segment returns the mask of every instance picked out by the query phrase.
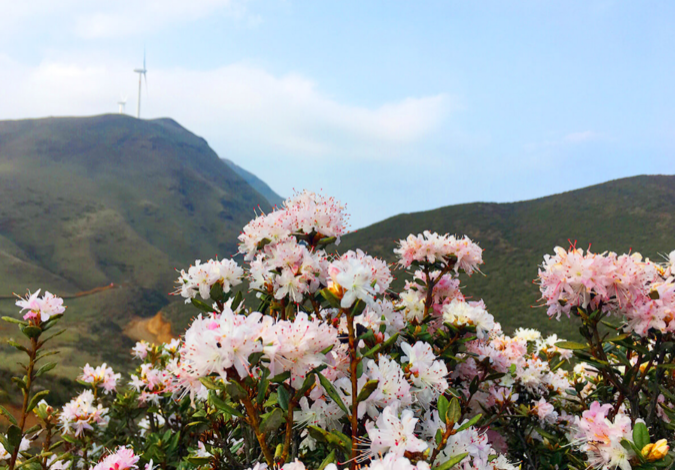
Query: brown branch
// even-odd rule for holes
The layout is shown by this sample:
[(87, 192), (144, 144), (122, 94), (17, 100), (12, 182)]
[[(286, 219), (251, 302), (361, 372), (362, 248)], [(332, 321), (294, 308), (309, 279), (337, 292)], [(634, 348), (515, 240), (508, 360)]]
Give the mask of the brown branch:
[[(35, 364), (35, 359), (39, 346), (36, 338), (30, 338), (31, 348), (29, 352), (29, 363), (26, 374), (26, 385), (24, 393), (21, 416), (19, 424), (20, 433), (22, 438), (28, 413), (27, 410), (29, 402), (33, 376), (33, 372)], [(8, 470), (14, 470), (20, 447), (20, 443), (13, 449), (8, 468)]]

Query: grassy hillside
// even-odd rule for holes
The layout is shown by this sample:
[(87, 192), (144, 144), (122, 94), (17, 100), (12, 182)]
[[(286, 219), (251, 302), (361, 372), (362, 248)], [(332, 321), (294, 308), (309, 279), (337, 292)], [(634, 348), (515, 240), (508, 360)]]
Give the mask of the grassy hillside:
[(578, 241), (578, 246), (584, 248), (591, 244), (594, 252), (610, 250), (622, 253), (629, 250), (638, 251), (654, 260), (661, 259), (659, 253), (668, 253), (675, 248), (675, 176), (638, 176), (539, 199), (508, 204), (478, 203), (450, 206), (430, 211), (398, 215), (360, 230), (343, 238), (340, 251), (360, 247), (371, 254), (393, 261), (395, 242), (411, 233), (419, 233), (426, 229), (442, 233), (466, 234), (484, 248), (484, 276), (476, 275), (465, 281), (465, 292), (474, 297), (485, 299), (489, 309), (508, 331), (520, 326), (528, 326), (570, 337), (576, 335), (575, 327), (568, 322), (549, 321), (543, 309), (533, 308), (539, 298), (537, 286), (532, 283), (544, 253), (551, 253), (554, 246), (568, 246), (568, 239)]
[[(66, 300), (68, 308), (65, 323), (70, 329), (60, 342), (64, 350), (64, 369), (103, 360), (117, 364), (128, 362), (128, 348), (134, 342), (124, 332), (131, 320), (152, 316), (176, 299), (169, 296), (176, 276), (174, 269), (187, 266), (197, 258), (226, 257), (236, 252), (236, 237), (257, 206), (267, 210), (271, 205), (212, 151), (206, 142), (169, 119), (146, 121), (123, 115), (104, 115), (86, 118), (55, 118), (0, 122), (0, 300), (0, 313), (17, 315), (11, 294), (42, 288), (64, 297), (114, 283), (115, 288), (91, 295)], [(190, 309), (174, 306), (169, 309), (176, 318), (191, 315)], [(1, 325), (0, 336), (14, 335), (14, 329), (9, 325)], [(3, 359), (13, 362), (10, 350), (0, 349)]]

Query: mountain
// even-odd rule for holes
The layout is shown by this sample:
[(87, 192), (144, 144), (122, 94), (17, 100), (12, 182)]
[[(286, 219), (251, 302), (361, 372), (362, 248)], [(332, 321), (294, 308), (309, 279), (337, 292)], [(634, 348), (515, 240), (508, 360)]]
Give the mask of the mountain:
[[(127, 364), (133, 338), (167, 333), (166, 318), (183, 325), (193, 312), (168, 293), (175, 289), (176, 270), (188, 266), (197, 258), (227, 257), (236, 252), (237, 235), (259, 207), (266, 211), (271, 208), (269, 202), (211, 150), (207, 142), (170, 119), (140, 120), (124, 115), (105, 115), (82, 118), (51, 118), (0, 122), (0, 312), (4, 315), (18, 315), (11, 293), (25, 294), (26, 290), (41, 288), (65, 297), (68, 308), (64, 323), (69, 331), (61, 337), (64, 375), (74, 376), (75, 370), (86, 362)], [(16, 356), (9, 346), (2, 346), (0, 352), (10, 365)], [(2, 324), (0, 336), (14, 336), (14, 325)], [(165, 317), (155, 317), (159, 311), (166, 311)]]
[(223, 160), (241, 177), (252, 187), (258, 192), (266, 198), (270, 205), (275, 206), (281, 206), (284, 199), (273, 191), (266, 183), (253, 174), (239, 166), (230, 160), (224, 158)]
[[(553, 252), (555, 246), (569, 247), (569, 240), (585, 250), (591, 243), (594, 253), (609, 250), (622, 253), (632, 250), (662, 262), (662, 255), (675, 249), (675, 176), (637, 176), (538, 199), (513, 203), (475, 203), (450, 206), (428, 211), (395, 216), (343, 237), (340, 250), (359, 248), (394, 262), (393, 250), (398, 240), (425, 230), (468, 236), (484, 249), (484, 276), (476, 274), (470, 278), (463, 277), (466, 293), (475, 299), (483, 298), (489, 310), (508, 332), (519, 326), (536, 328), (568, 338), (578, 335), (575, 325), (568, 321), (549, 320), (543, 308), (531, 308), (538, 304), (539, 290), (533, 283), (544, 254)], [(399, 271), (399, 284), (406, 277)]]

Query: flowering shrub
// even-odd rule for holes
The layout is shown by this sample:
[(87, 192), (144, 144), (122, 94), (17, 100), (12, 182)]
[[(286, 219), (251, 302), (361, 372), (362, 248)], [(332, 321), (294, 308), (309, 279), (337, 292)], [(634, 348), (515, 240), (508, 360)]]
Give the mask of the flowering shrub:
[[(567, 469), (668, 469), (675, 461), (669, 447), (675, 427), (675, 309), (674, 252), (662, 266), (639, 256), (556, 248), (553, 256), (546, 255), (537, 280), (550, 317), (576, 317), (583, 342), (565, 341), (524, 327), (505, 335), (483, 301), (464, 298), (459, 277), (480, 272), (482, 249), (468, 238), (426, 232), (399, 242), (397, 267), (411, 273), (400, 292), (392, 289), (393, 274), (386, 263), (357, 250), (339, 254), (328, 249), (345, 233), (345, 211), (338, 201), (303, 191), (269, 214), (260, 215), (242, 230), (239, 249), (248, 265), (245, 269), (232, 260), (199, 261), (179, 275), (177, 293), (200, 311), (183, 337), (166, 344), (137, 343), (131, 354), (140, 363), (127, 381), (107, 366), (85, 366), (78, 381), (83, 390), (59, 411), (44, 401), (48, 391), (33, 392), (34, 382), (57, 364), (40, 362), (52, 353), (44, 350), (51, 330), (64, 314), (63, 300), (48, 293), (40, 298), (39, 291), (18, 301), (24, 319), (4, 318), (18, 325), (29, 344), (9, 343), (29, 356), (25, 376), (13, 379), (24, 398), (18, 418), (0, 407), (10, 426), (0, 437), (0, 465), (10, 468), (119, 470), (134, 469), (235, 469), (330, 470), (363, 468), (372, 470)], [(258, 298), (257, 308), (246, 307), (241, 291), (232, 290), (245, 281)], [(40, 423), (27, 430), (27, 416), (34, 412)]]

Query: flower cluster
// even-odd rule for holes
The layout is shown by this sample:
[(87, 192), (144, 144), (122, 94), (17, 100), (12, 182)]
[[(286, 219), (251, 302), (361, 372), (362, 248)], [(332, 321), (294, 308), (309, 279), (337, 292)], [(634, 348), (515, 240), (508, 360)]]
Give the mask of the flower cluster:
[[(313, 470), (441, 470), (572, 468), (633, 469), (668, 468), (675, 464), (675, 454), (670, 451), (675, 419), (675, 306), (674, 251), (666, 264), (657, 265), (638, 255), (595, 254), (572, 248), (547, 257), (539, 272), (540, 288), (550, 316), (575, 315), (580, 324), (571, 331), (572, 342), (528, 328), (505, 332), (480, 297), (464, 297), (459, 276), (476, 272), (482, 262), (482, 249), (468, 238), (426, 232), (400, 241), (395, 251), (399, 268), (408, 268), (397, 290), (388, 264), (359, 250), (336, 253), (327, 248), (345, 233), (345, 210), (337, 201), (304, 191), (247, 225), (238, 240), (248, 266), (240, 267), (232, 260), (199, 262), (180, 274), (180, 294), (200, 312), (182, 336), (166, 344), (137, 343), (131, 354), (141, 362), (127, 383), (106, 364), (84, 367), (79, 384), (89, 387), (57, 413), (46, 404), (28, 405), (40, 420), (41, 439), (13, 424), (0, 440), (0, 461), (32, 455), (45, 470), (83, 469), (110, 470), (153, 469), (153, 461), (166, 470), (248, 469)], [(39, 299), (38, 292), (16, 303), (29, 312), (24, 320), (11, 319), (30, 340), (54, 324), (64, 307), (51, 293)], [(30, 355), (29, 380), (17, 378), (26, 403), (36, 403), (45, 392), (25, 391), (51, 364), (35, 369), (40, 341), (30, 341), (31, 348), (9, 343)], [(231, 292), (245, 278), (257, 297), (256, 309), (247, 306), (243, 294)], [(18, 437), (44, 447), (39, 451), (30, 450)], [(611, 322), (610, 314), (626, 320), (618, 326)], [(65, 442), (52, 444), (59, 431)]]
[(269, 214), (261, 215), (245, 226), (242, 233), (239, 237), (239, 252), (244, 254), (247, 260), (252, 260), (258, 251), (263, 248), (266, 244), (280, 242), (295, 234), (310, 236), (319, 239), (326, 237), (335, 237), (338, 244), (340, 236), (344, 234), (346, 228), (344, 207), (337, 201), (309, 191), (304, 191), (285, 201), (284, 207), (275, 210)]
[(328, 273), (330, 277), (329, 287), (337, 297), (341, 299), (340, 305), (343, 309), (351, 307), (357, 299), (369, 304), (374, 304), (377, 295), (383, 294), (388, 288), (393, 278), (389, 269), (385, 262), (379, 259), (371, 257), (360, 250), (355, 251), (348, 251), (339, 258), (331, 263), (328, 268)]
[(629, 460), (635, 456), (634, 452), (624, 447), (622, 440), (632, 441), (632, 430), (631, 419), (621, 412), (616, 415), (613, 421), (607, 418), (614, 405), (609, 404), (601, 404), (597, 402), (593, 402), (588, 410), (584, 411), (581, 417), (575, 417), (575, 438), (582, 443), (580, 448), (588, 455), (589, 466), (594, 467), (602, 466), (612, 468), (619, 467), (623, 470), (631, 470)]
[(539, 271), (539, 280), (542, 297), (548, 307), (548, 315), (559, 318), (562, 312), (568, 315), (580, 308), (589, 311), (597, 310), (626, 316), (626, 329), (645, 337), (651, 329), (663, 332), (675, 332), (675, 281), (668, 270), (642, 258), (641, 254), (621, 255), (614, 253), (596, 254), (572, 247), (568, 251), (557, 246), (554, 257), (546, 254), (544, 263)]
[(186, 299), (186, 303), (188, 303), (199, 294), (203, 300), (209, 300), (211, 297), (211, 290), (216, 283), (221, 286), (223, 292), (228, 293), (234, 287), (241, 284), (244, 273), (243, 269), (233, 260), (225, 259), (223, 260), (210, 260), (202, 264), (200, 260), (196, 260), (195, 264), (188, 269), (188, 271), (182, 270), (178, 281), (178, 291), (182, 297)]
[(79, 379), (84, 382), (92, 384), (95, 387), (100, 387), (104, 389), (107, 394), (116, 390), (117, 382), (121, 377), (120, 373), (114, 373), (113, 369), (104, 363), (96, 368), (93, 368), (87, 363), (83, 369), (83, 372)]
[(126, 447), (120, 447), (113, 453), (105, 457), (98, 463), (89, 470), (127, 470), (133, 468), (137, 468), (137, 464), (139, 460), (139, 457), (135, 455), (133, 449)]
[(107, 415), (108, 408), (104, 408), (102, 404), (96, 402), (96, 398), (91, 390), (85, 390), (80, 395), (64, 405), (59, 418), (64, 433), (80, 436), (87, 430), (93, 430), (95, 425), (103, 427), (107, 425), (109, 419)]
[(441, 235), (427, 231), (422, 234), (410, 235), (404, 240), (399, 240), (399, 247), (393, 251), (400, 257), (399, 264), (404, 267), (409, 267), (413, 262), (434, 264), (438, 262), (443, 263), (453, 262), (455, 273), (460, 269), (470, 275), (474, 273), (483, 262), (482, 257), (482, 249), (467, 237), (458, 238), (453, 235)]
[(278, 300), (289, 297), (292, 302), (301, 302), (304, 295), (315, 293), (321, 286), (326, 284), (326, 274), (328, 266), (326, 255), (322, 250), (310, 251), (304, 244), (300, 244), (295, 238), (288, 238), (277, 243), (266, 245), (263, 249), (251, 263), (250, 276), (250, 288), (274, 293), (274, 297)]
[(24, 320), (31, 320), (35, 319), (41, 322), (46, 322), (54, 315), (62, 314), (65, 310), (65, 306), (63, 306), (63, 300), (47, 291), (42, 297), (39, 297), (41, 288), (32, 294), (27, 294), (25, 298), (21, 298), (16, 302), (16, 306), (21, 307), (21, 312), (28, 309), (28, 312), (23, 316)]

